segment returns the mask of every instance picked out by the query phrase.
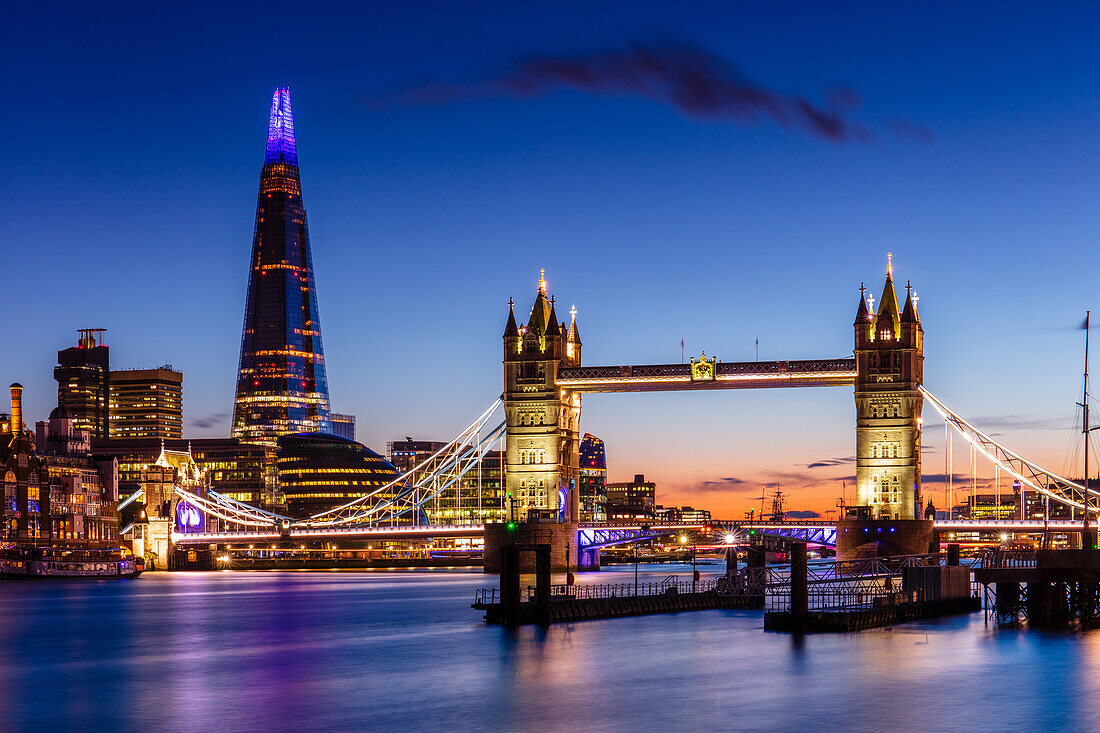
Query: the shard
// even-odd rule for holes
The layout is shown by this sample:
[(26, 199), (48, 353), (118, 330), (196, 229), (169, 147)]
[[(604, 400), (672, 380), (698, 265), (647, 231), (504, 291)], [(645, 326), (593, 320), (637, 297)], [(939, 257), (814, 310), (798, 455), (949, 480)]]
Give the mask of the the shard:
[(231, 435), (247, 442), (274, 446), (278, 436), (293, 432), (331, 432), (330, 409), (314, 275), (305, 209), (302, 202), (291, 100), (288, 87), (276, 88), (271, 105), (264, 167), (261, 173)]

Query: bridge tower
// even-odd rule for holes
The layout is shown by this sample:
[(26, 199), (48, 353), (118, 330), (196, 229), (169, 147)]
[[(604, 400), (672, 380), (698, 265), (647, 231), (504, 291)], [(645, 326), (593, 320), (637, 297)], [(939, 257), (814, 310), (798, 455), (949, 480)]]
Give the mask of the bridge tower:
[(865, 288), (861, 285), (861, 297), (854, 325), (855, 339), (856, 379), (854, 393), (856, 409), (856, 464), (857, 504), (869, 508), (873, 519), (918, 520), (921, 501), (921, 419), (923, 399), (918, 389), (923, 380), (923, 333), (911, 284), (906, 285), (907, 296), (904, 309), (899, 310), (893, 282), (892, 261), (890, 257), (885, 285), (876, 311), (868, 305)]
[(581, 362), (581, 343), (573, 309), (568, 329), (558, 320), (554, 298), (549, 295), (543, 270), (529, 319), (525, 326), (518, 326), (510, 300), (508, 321), (503, 335), (504, 405), (506, 420), (506, 489), (508, 518), (514, 520), (561, 518), (576, 523), (578, 514), (579, 434), (581, 396), (557, 386), (557, 376), (559, 367), (579, 366)]

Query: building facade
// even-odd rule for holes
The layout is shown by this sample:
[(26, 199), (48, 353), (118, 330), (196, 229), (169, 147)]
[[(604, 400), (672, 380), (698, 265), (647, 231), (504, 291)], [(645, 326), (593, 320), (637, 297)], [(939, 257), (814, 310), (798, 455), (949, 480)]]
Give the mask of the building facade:
[[(0, 434), (0, 488), (3, 498), (3, 522), (0, 526), (0, 538), (6, 541), (44, 543), (57, 547), (101, 548), (118, 546), (117, 496), (117, 468), (113, 461), (96, 463), (91, 459), (89, 431), (76, 427), (76, 421), (60, 406), (51, 413), (49, 421), (37, 423), (35, 435), (23, 429)], [(22, 418), (22, 387), (18, 384), (11, 385), (12, 417), (19, 423)]]
[(581, 366), (581, 344), (574, 311), (568, 328), (559, 323), (554, 300), (548, 293), (545, 277), (541, 276), (529, 319), (522, 328), (517, 325), (511, 301), (503, 338), (504, 406), (507, 425), (506, 452), (506, 490), (512, 504), (508, 509), (510, 518), (521, 520), (530, 517), (556, 517), (575, 522), (579, 514), (577, 483), (579, 475), (579, 430), (581, 395), (557, 387), (558, 367)]
[[(450, 490), (443, 493), (438, 500), (427, 502), (424, 508), (425, 518), (431, 523), (456, 525), (503, 521), (506, 517), (506, 505), (503, 486), (505, 453), (498, 450), (489, 450), (478, 464), (458, 480), (458, 491)], [(413, 440), (408, 438), (402, 441), (390, 441), (387, 446), (390, 461), (401, 474), (409, 473), (438, 451), (444, 448), (448, 443), (435, 441)]]
[(259, 445), (243, 443), (236, 438), (181, 440), (143, 439), (93, 441), (95, 460), (118, 460), (119, 494), (123, 501), (140, 488), (143, 471), (156, 462), (164, 451), (189, 455), (203, 473), (210, 489), (230, 498), (258, 506), (272, 503), (274, 496), (274, 475), (267, 476), (268, 465), (274, 466), (274, 450)]
[[(397, 487), (384, 488), (398, 477), (398, 470), (381, 455), (359, 443), (329, 434), (310, 433), (282, 435), (278, 439), (277, 469), (279, 493), (285, 503), (284, 512), (293, 517), (306, 517), (340, 506), (366, 494), (377, 492), (371, 503), (380, 503), (393, 498)], [(402, 518), (408, 523), (415, 523), (418, 517), (410, 516)]]
[(356, 432), (356, 419), (354, 415), (334, 413), (331, 413), (332, 433), (339, 437), (354, 441)]
[(606, 520), (606, 506), (607, 502), (606, 479), (607, 471), (604, 441), (586, 432), (579, 447), (579, 522), (597, 522)]
[(863, 287), (854, 325), (856, 370), (855, 398), (856, 414), (856, 463), (857, 505), (869, 507), (872, 518), (919, 519), (921, 509), (921, 418), (923, 398), (918, 389), (923, 380), (923, 332), (911, 286), (906, 286), (907, 296), (904, 309), (899, 309), (892, 276), (892, 264), (888, 264), (887, 277), (877, 312), (869, 305)]
[(110, 438), (115, 440), (148, 438), (165, 439), (181, 439), (183, 422), (182, 389), (183, 375), (168, 365), (153, 369), (114, 370), (110, 372), (110, 385), (109, 416)]
[(636, 474), (633, 481), (623, 482), (612, 482), (606, 484), (607, 501), (608, 505), (618, 505), (641, 506), (653, 510), (656, 505), (656, 484), (645, 480), (644, 474)]
[(249, 443), (259, 443), (274, 447), (279, 436), (290, 433), (331, 432), (330, 407), (311, 252), (305, 209), (302, 200), (290, 91), (283, 86), (275, 91), (270, 111), (265, 161), (261, 172), (231, 435)]
[(104, 439), (110, 435), (109, 412), (110, 386), (109, 349), (101, 340), (105, 329), (81, 329), (77, 345), (58, 352), (58, 364), (54, 370), (54, 377), (58, 384), (58, 405), (63, 407), (72, 418), (77, 429), (89, 431), (93, 439)]

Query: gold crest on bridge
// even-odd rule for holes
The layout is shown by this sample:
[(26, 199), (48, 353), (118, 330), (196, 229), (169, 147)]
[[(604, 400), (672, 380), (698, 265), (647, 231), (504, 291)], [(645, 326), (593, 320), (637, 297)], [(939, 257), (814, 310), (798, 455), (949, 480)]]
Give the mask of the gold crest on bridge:
[(701, 381), (714, 381), (716, 377), (716, 356), (708, 360), (704, 350), (698, 359), (691, 357), (690, 373), (692, 382)]

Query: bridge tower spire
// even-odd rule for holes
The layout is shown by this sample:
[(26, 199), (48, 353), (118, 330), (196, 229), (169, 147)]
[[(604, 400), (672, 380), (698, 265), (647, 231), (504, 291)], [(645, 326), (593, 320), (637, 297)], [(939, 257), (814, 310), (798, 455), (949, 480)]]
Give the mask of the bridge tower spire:
[(530, 518), (557, 518), (575, 522), (578, 514), (579, 434), (581, 397), (557, 385), (558, 368), (580, 366), (580, 340), (574, 317), (568, 329), (558, 322), (554, 298), (550, 297), (544, 270), (540, 274), (538, 288), (527, 325), (517, 328), (510, 301), (509, 319), (504, 332), (504, 406), (506, 418), (506, 490), (508, 519), (522, 521)]
[(867, 308), (862, 292), (854, 328), (856, 369), (857, 373), (854, 392), (856, 408), (856, 464), (857, 504), (869, 508), (872, 518), (919, 519), (921, 466), (921, 417), (923, 401), (919, 388), (923, 380), (923, 332), (911, 286), (907, 285), (907, 297), (903, 313), (899, 308), (893, 282), (892, 256), (888, 262), (888, 270), (877, 314)]

